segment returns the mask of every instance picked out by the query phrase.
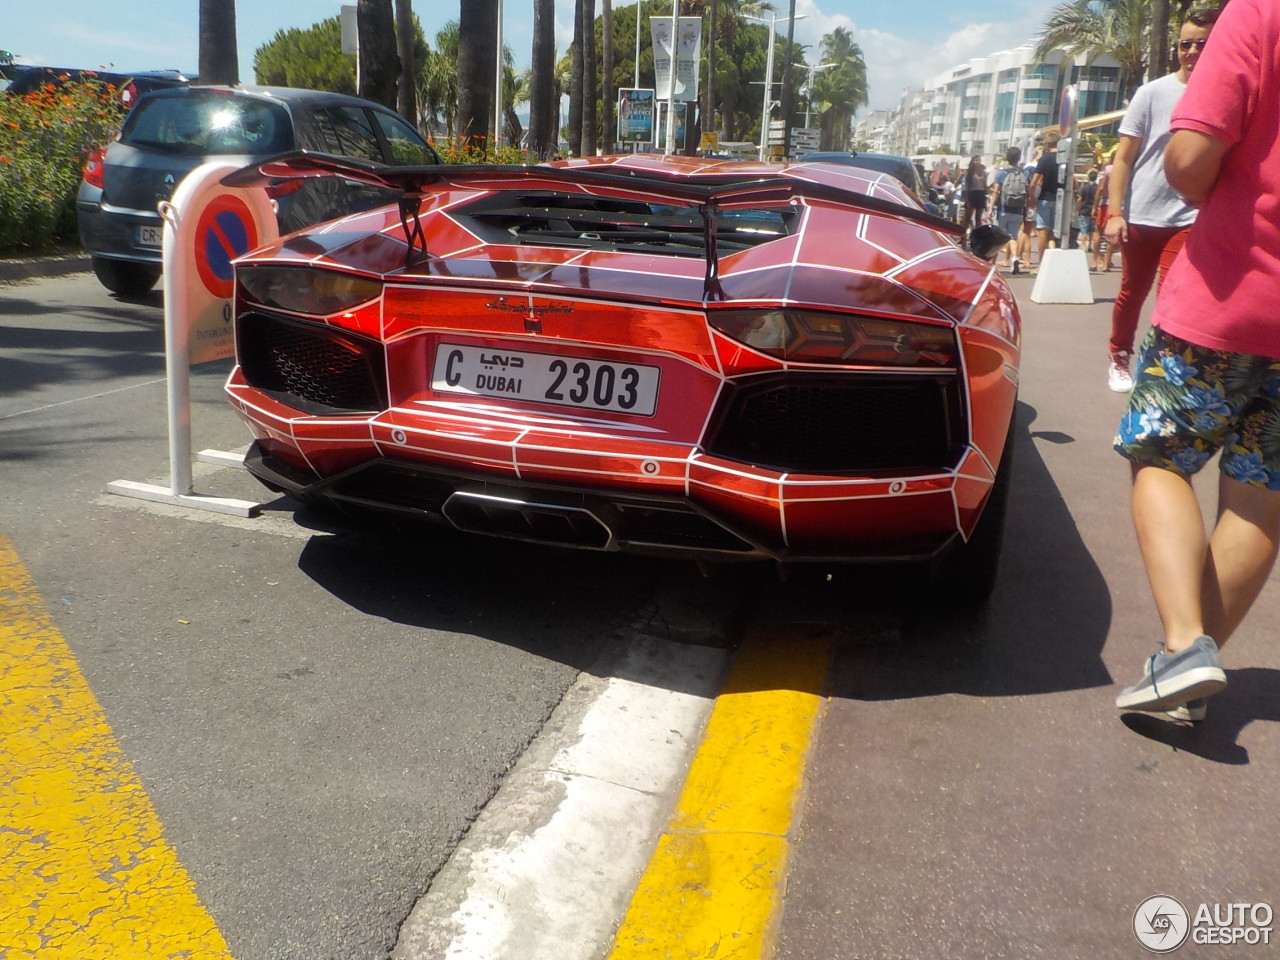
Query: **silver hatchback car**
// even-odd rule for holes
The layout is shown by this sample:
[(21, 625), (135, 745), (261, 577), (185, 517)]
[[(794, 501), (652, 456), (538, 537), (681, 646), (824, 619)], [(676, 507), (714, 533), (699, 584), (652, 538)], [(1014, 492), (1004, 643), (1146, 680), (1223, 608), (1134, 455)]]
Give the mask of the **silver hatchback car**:
[[(185, 174), (211, 159), (250, 162), (296, 149), (399, 166), (439, 164), (439, 156), (404, 118), (377, 103), (341, 94), (300, 89), (193, 86), (157, 91), (140, 98), (115, 141), (92, 152), (76, 199), (80, 238), (100, 282), (112, 292), (134, 296), (150, 290), (160, 276), (162, 228), (157, 203), (169, 199)], [(271, 191), (278, 204), (281, 233), (389, 202), (395, 196), (378, 188), (329, 177), (306, 181), (288, 181)]]

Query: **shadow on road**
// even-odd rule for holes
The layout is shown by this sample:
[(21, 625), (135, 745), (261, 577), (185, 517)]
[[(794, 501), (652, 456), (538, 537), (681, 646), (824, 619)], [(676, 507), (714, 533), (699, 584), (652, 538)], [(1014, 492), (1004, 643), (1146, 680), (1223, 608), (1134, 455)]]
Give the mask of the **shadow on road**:
[(926, 578), (912, 571), (846, 568), (827, 578), (808, 576), (780, 583), (770, 567), (734, 571), (703, 581), (691, 565), (604, 554), (591, 554), (463, 535), (443, 527), (404, 537), (352, 533), (311, 539), (299, 560), (301, 570), (328, 590), (365, 613), (428, 629), (470, 632), (587, 670), (600, 653), (601, 640), (648, 616), (657, 584), (683, 578), (685, 602), (733, 617), (747, 602), (755, 612), (786, 610), (784, 619), (836, 622), (844, 638), (832, 676), (831, 694), (854, 699), (900, 699), (956, 692), (977, 696), (1025, 695), (1108, 685), (1112, 681), (1100, 658), (1111, 618), (1110, 593), (1039, 453), (1035, 442), (1072, 443), (1068, 435), (1036, 436), (1030, 430), (1037, 411), (1021, 403), (1015, 439), (1016, 464), (999, 585), (986, 607), (970, 611), (929, 608)]
[(833, 601), (845, 639), (837, 653), (829, 694), (857, 700), (893, 700), (956, 693), (987, 697), (1029, 695), (1110, 685), (1111, 678), (1100, 657), (1111, 621), (1111, 598), (1106, 582), (1080, 536), (1075, 521), (1037, 449), (1037, 442), (1070, 443), (1075, 439), (1060, 432), (1033, 433), (1036, 409), (1020, 402), (1015, 440), (1015, 467), (998, 585), (986, 606), (964, 611), (931, 606), (924, 577), (904, 582), (901, 574), (853, 571), (830, 584), (783, 585), (787, 607), (798, 611)]
[(1195, 725), (1171, 722), (1161, 714), (1125, 713), (1121, 718), (1126, 727), (1141, 736), (1180, 751), (1222, 764), (1241, 765), (1249, 763), (1248, 750), (1238, 742), (1245, 727), (1257, 720), (1280, 722), (1280, 670), (1265, 668), (1247, 668), (1228, 671), (1229, 695), (1212, 698), (1204, 721)]

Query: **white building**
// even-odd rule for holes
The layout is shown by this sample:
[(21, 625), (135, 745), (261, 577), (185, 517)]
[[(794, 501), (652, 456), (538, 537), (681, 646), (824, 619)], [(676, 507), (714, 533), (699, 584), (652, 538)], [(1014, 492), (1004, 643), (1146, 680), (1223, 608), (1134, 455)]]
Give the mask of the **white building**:
[(1122, 104), (1122, 69), (1112, 57), (1099, 56), (1086, 68), (1084, 56), (1068, 59), (1062, 51), (1051, 51), (1044, 64), (1036, 63), (1032, 44), (968, 61), (928, 80), (923, 90), (906, 90), (898, 110), (892, 111), (895, 122), (885, 135), (886, 151), (907, 155), (940, 152), (967, 156), (977, 154), (990, 158), (1000, 156), (1012, 145), (1021, 147), (1026, 154), (1041, 129), (1058, 122), (1060, 98), (1068, 83), (1078, 85), (1078, 115), (1083, 117), (1115, 110)]

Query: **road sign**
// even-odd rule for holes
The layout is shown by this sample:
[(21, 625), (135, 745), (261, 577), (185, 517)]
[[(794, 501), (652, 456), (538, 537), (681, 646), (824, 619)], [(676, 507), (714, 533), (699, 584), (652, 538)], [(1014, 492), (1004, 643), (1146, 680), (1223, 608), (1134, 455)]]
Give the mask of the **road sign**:
[(205, 207), (191, 236), (193, 257), (197, 272), (206, 289), (217, 298), (230, 298), (233, 291), (233, 260), (258, 246), (258, 232), (251, 212), (243, 200), (232, 194), (223, 194), (216, 197)]

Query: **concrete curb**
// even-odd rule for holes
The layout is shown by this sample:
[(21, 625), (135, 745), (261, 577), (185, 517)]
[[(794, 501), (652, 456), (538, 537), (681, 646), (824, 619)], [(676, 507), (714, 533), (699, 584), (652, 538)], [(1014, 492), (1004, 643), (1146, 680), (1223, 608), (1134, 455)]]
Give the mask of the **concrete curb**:
[(0, 259), (0, 282), (11, 282), (57, 276), (86, 271), (91, 269), (91, 258), (85, 253), (68, 253), (56, 255), (13, 259)]

